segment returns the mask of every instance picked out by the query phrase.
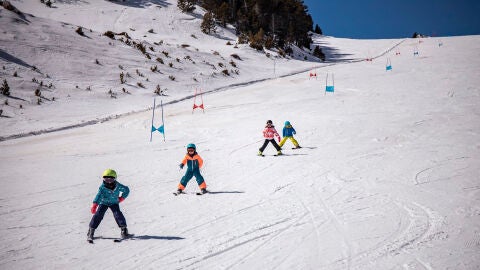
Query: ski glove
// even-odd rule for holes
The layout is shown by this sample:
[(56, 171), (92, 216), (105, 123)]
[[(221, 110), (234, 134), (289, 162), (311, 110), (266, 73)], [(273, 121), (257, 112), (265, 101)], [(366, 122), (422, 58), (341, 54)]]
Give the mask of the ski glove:
[(280, 144), (281, 139), (282, 138), (278, 137), (278, 141)]
[(183, 169), (184, 165), (182, 162), (181, 164), (179, 164), (180, 169)]
[(120, 197), (119, 198), (119, 203), (123, 202), (125, 199), (126, 198)]
[(97, 203), (93, 203), (91, 209), (91, 213), (94, 214), (96, 213), (98, 205)]

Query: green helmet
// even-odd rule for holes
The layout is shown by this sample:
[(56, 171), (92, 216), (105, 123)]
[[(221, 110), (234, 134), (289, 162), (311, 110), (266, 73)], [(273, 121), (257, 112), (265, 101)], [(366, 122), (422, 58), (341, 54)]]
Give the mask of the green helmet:
[(117, 174), (115, 170), (111, 169), (106, 169), (103, 173), (102, 177), (110, 177), (117, 178)]
[(191, 143), (189, 143), (186, 148), (188, 148), (186, 149), (192, 148), (196, 150), (196, 148), (195, 144)]

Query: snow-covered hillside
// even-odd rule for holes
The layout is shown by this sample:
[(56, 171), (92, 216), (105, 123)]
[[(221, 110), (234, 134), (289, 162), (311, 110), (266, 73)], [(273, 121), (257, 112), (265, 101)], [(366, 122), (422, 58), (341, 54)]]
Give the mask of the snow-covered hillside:
[[(176, 37), (173, 31), (148, 41), (166, 40), (161, 46), (176, 58), (188, 53), (197, 64), (183, 64), (184, 76), (159, 64), (163, 74), (149, 71), (150, 62), (137, 50), (99, 35), (105, 30), (122, 31), (122, 23), (135, 29), (139, 39), (152, 27), (157, 34), (171, 26), (185, 29), (177, 18), (189, 16), (178, 13), (172, 1), (133, 1), (136, 5), (121, 5), (103, 1), (57, 1), (58, 8), (42, 10), (37, 2), (11, 1), (21, 10), (36, 16), (25, 15), (28, 25), (17, 21), (17, 17), (0, 9), (0, 23), (11, 22), (0, 38), (1, 76), (11, 82), (13, 96), (0, 119), (0, 135), (6, 138), (0, 144), (0, 269), (478, 269), (480, 265), (480, 69), (480, 36), (394, 40), (354, 40), (315, 36), (315, 43), (327, 45), (331, 61), (323, 63), (276, 59), (277, 78), (264, 66), (273, 61), (243, 45), (236, 48), (190, 29), (199, 40)], [(95, 245), (85, 242), (91, 215), (90, 206), (101, 182), (101, 174), (107, 167), (118, 171), (118, 181), (130, 187), (130, 196), (120, 205), (134, 238), (120, 243), (112, 242), (121, 233), (109, 211), (96, 232)], [(178, 168), (188, 143), (194, 143), (205, 162), (202, 172), (211, 194), (195, 196), (198, 187), (192, 178), (182, 196), (171, 195), (185, 171)], [(284, 156), (275, 156), (271, 144), (265, 151), (265, 157), (255, 156), (263, 142), (262, 129), (269, 118), (281, 133), (284, 121), (290, 121), (298, 133), (294, 136), (304, 148), (293, 150), (289, 141), (283, 148)], [(168, 88), (168, 96), (159, 97), (164, 103), (166, 142), (158, 132), (149, 143), (152, 116), (153, 88), (156, 83)], [(224, 57), (228, 63), (233, 52), (240, 56), (238, 76), (199, 77), (199, 83), (185, 78), (213, 71), (202, 59), (215, 63)], [(55, 85), (44, 97), (57, 99), (37, 106), (31, 98), (33, 75)], [(5, 137), (80, 123), (116, 114), (124, 116), (95, 124), (15, 139)], [(127, 84), (131, 95), (119, 93), (114, 100), (105, 93), (109, 87), (119, 92), (119, 62), (134, 76)], [(196, 86), (212, 92), (203, 96), (206, 112), (192, 111), (193, 100), (189, 98)], [(140, 20), (147, 19), (150, 12), (163, 14), (159, 28), (147, 26), (140, 32)], [(149, 76), (148, 89), (136, 89), (135, 69)], [(335, 93), (324, 93), (326, 73), (335, 75)], [(91, 11), (109, 13), (108, 20), (95, 15), (89, 21), (82, 17)], [(87, 38), (74, 33), (79, 24), (85, 25)], [(306, 71), (313, 67), (319, 78), (309, 79)], [(167, 74), (184, 78), (170, 83)], [(178, 48), (174, 45), (186, 42), (192, 47)], [(386, 71), (387, 58), (391, 60), (392, 70)], [(371, 61), (356, 62), (365, 58), (375, 58)], [(110, 4), (119, 9), (113, 14)], [(158, 116), (154, 126), (161, 124)]]
[[(99, 122), (136, 111), (144, 111), (151, 105), (157, 86), (168, 96), (163, 97), (166, 103), (193, 95), (195, 88), (201, 88), (204, 92), (227, 89), (231, 86), (305, 71), (322, 64), (304, 61), (304, 52), (296, 50), (294, 57), (301, 60), (279, 57), (274, 51), (269, 55), (255, 51), (246, 44), (236, 44), (236, 37), (232, 34), (233, 30), (219, 28), (215, 36), (204, 35), (200, 30), (201, 10), (192, 15), (181, 13), (176, 6), (176, 1), (57, 1), (52, 9), (37, 1), (11, 0), (13, 4), (26, 15), (22, 16), (0, 8), (0, 25), (6, 25), (0, 36), (0, 80), (6, 79), (11, 89), (11, 97), (0, 96), (0, 102), (3, 116), (0, 137), (5, 139), (14, 136), (23, 136), (29, 132), (40, 132)], [(366, 57), (361, 53), (342, 57), (337, 54), (333, 46), (326, 60), (356, 59)], [(365, 41), (379, 53), (399, 41), (388, 40), (374, 43)], [(128, 34), (130, 46), (126, 44), (127, 36), (117, 35), (115, 41), (103, 35), (107, 31)], [(150, 59), (134, 46), (133, 42), (143, 45)], [(61, 119), (52, 119), (48, 116), (52, 113), (66, 115)], [(82, 26), (83, 36), (75, 31)], [(319, 40), (322, 46), (328, 47), (328, 43)], [(121, 83), (120, 76), (123, 72), (125, 83)], [(40, 130), (31, 129), (37, 124), (41, 126)], [(34, 93), (40, 89), (40, 97)]]

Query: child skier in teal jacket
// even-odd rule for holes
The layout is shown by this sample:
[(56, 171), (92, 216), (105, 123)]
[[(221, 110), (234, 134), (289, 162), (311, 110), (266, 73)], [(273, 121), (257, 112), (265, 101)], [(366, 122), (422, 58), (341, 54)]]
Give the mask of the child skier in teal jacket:
[(279, 144), (280, 147), (282, 147), (285, 143), (287, 139), (290, 139), (296, 148), (301, 148), (296, 140), (296, 139), (292, 136), (297, 133), (289, 121), (286, 121), (283, 130), (283, 138)]
[(91, 212), (94, 215), (90, 221), (87, 241), (93, 241), (94, 233), (101, 222), (107, 210), (110, 208), (117, 224), (121, 229), (121, 237), (126, 238), (129, 236), (127, 228), (126, 220), (118, 205), (128, 197), (130, 191), (128, 187), (116, 181), (117, 173), (111, 169), (106, 169), (103, 174), (103, 183), (99, 188), (98, 192), (93, 201)]

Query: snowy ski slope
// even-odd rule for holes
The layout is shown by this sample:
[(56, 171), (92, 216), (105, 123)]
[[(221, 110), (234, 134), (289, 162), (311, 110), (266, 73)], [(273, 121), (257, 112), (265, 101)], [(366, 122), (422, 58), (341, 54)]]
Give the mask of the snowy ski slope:
[[(0, 269), (478, 269), (480, 265), (480, 78), (480, 36), (443, 38), (406, 39), (397, 48), (370, 62), (336, 62), (316, 65), (319, 78), (309, 80), (307, 72), (224, 89), (204, 95), (205, 113), (197, 110), (192, 114), (192, 99), (182, 99), (191, 94), (190, 89), (164, 98), (163, 102), (181, 100), (164, 106), (166, 141), (157, 133), (150, 144), (151, 110), (141, 112), (139, 104), (120, 101), (119, 112), (140, 111), (104, 122), (40, 135), (0, 141)], [(96, 232), (97, 238), (92, 246), (86, 242), (91, 203), (101, 182), (101, 174), (105, 168), (114, 168), (119, 174), (118, 181), (130, 187), (130, 196), (120, 205), (131, 232), (136, 234), (133, 239), (118, 244), (110, 240), (121, 234), (109, 211)], [(31, 121), (20, 118), (1, 118), (2, 134), (18, 134), (57, 126), (90, 120), (92, 115), (109, 115), (108, 100), (89, 97), (89, 113), (82, 115), (77, 107), (59, 110), (66, 102), (42, 107), (41, 120)], [(206, 163), (202, 171), (211, 194), (196, 196), (198, 188), (193, 179), (187, 187), (187, 194), (176, 197), (172, 194), (184, 172), (177, 168), (185, 153), (185, 145), (192, 142)], [(328, 42), (334, 53), (359, 60), (377, 47), (371, 57), (379, 56), (401, 40), (353, 40), (324, 37), (316, 42)], [(289, 141), (283, 148), (284, 156), (275, 157), (273, 146), (268, 146), (263, 157), (255, 156), (263, 140), (261, 132), (267, 119), (272, 120), (280, 133), (285, 120), (290, 121), (297, 131), (296, 137), (303, 149), (293, 150)], [(324, 94), (326, 72), (335, 74), (335, 92)], [(284, 62), (283, 74), (294, 74), (300, 70), (298, 62)], [(153, 101), (153, 94), (135, 100), (147, 109)], [(32, 119), (38, 110), (26, 108), (23, 117)], [(264, 63), (265, 59), (251, 57), (251, 68)], [(208, 90), (227, 85), (233, 82), (214, 82)], [(391, 58), (392, 71), (385, 71), (386, 58)], [(14, 46), (2, 38), (2, 45), (9, 51)], [(71, 104), (80, 105), (82, 98), (72, 96)], [(27, 2), (11, 1), (21, 9)], [(252, 79), (265, 78), (272, 75), (264, 73)], [(414, 47), (419, 49), (419, 56), (413, 56)], [(305, 71), (313, 64), (304, 62)], [(51, 73), (62, 75), (60, 68)], [(18, 50), (19, 55), (29, 54)], [(2, 60), (10, 68), (12, 64)]]

